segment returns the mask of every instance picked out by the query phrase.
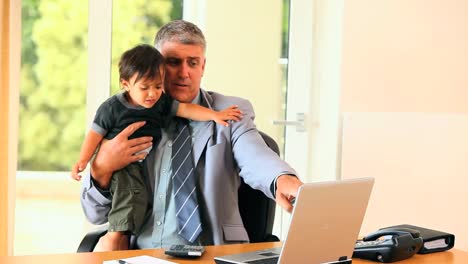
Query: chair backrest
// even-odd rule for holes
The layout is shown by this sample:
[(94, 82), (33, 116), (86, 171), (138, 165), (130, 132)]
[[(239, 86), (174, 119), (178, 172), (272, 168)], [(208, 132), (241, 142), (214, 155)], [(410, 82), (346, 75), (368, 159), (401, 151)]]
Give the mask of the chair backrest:
[[(274, 221), (276, 204), (275, 201), (267, 197), (262, 192), (252, 188), (241, 179), (241, 185), (238, 191), (239, 207), (240, 213), (245, 227), (249, 236), (250, 242), (261, 242), (280, 241), (277, 237), (272, 234), (273, 225)], [(261, 131), (260, 133), (265, 142), (273, 151), (279, 155), (279, 149), (277, 144), (271, 137)]]

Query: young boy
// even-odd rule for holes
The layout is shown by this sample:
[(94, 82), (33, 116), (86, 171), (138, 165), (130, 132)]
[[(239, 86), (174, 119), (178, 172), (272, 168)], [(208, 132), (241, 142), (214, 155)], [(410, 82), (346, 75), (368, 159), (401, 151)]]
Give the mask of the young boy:
[[(240, 121), (241, 113), (236, 105), (219, 112), (194, 104), (179, 103), (164, 93), (164, 58), (155, 48), (149, 45), (139, 45), (123, 53), (119, 65), (120, 83), (124, 91), (111, 97), (102, 104), (97, 111), (93, 124), (83, 143), (79, 160), (72, 168), (71, 175), (76, 181), (81, 179), (79, 173), (84, 170), (103, 138), (111, 139), (130, 124), (139, 121), (146, 121), (146, 125), (138, 130), (130, 137), (153, 136), (153, 146), (157, 146), (161, 136), (161, 127), (165, 127), (174, 116), (201, 121), (213, 120), (219, 124), (227, 126), (226, 120)], [(146, 180), (141, 173), (141, 162), (135, 162), (113, 174), (110, 187), (110, 192), (112, 196), (112, 208), (108, 214), (109, 227), (108, 232), (101, 240), (101, 250), (106, 251), (128, 249), (128, 234), (136, 234), (140, 231), (147, 208), (148, 195)]]

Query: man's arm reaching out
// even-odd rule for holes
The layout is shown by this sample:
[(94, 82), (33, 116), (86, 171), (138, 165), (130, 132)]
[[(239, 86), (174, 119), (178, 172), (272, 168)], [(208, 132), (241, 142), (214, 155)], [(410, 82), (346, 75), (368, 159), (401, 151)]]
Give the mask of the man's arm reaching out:
[(295, 176), (291, 175), (284, 174), (286, 175), (280, 175), (277, 179), (276, 198), (276, 202), (287, 211), (291, 213), (293, 208), (292, 201), (297, 195), (299, 187), (304, 184)]

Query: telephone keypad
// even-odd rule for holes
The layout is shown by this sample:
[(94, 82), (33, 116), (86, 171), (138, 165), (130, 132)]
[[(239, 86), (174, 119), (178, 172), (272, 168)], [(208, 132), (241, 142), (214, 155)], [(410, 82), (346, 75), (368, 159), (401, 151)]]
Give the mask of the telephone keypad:
[(383, 240), (376, 240), (374, 241), (357, 241), (355, 245), (355, 248), (359, 248), (372, 246), (376, 246), (381, 244), (387, 241)]

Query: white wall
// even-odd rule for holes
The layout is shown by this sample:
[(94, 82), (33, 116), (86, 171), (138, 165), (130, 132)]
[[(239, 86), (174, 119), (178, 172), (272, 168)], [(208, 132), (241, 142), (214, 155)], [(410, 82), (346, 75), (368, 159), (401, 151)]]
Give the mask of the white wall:
[(342, 100), (343, 111), (358, 111), (435, 112), (468, 113), (468, 105), (465, 100), (468, 96), (468, 76), (467, 72), (468, 58), (468, 0), (392, 0), (384, 1), (362, 0), (345, 1), (342, 79), (343, 83)]
[(343, 137), (342, 168), (343, 178), (352, 178), (370, 176), (376, 179), (375, 185), (361, 232), (365, 234), (383, 227), (399, 224), (410, 224), (453, 233), (456, 237), (456, 247), (468, 251), (468, 217), (466, 188), (468, 175), (468, 115), (395, 112), (384, 113), (380, 112), (364, 113), (345, 113), (343, 124)]
[(463, 0), (396, 0), (388, 1), (354, 0), (345, 2), (343, 44), (342, 81), (342, 109), (345, 113), (343, 125), (342, 178), (372, 176), (376, 178), (376, 184), (362, 230), (365, 233), (383, 226), (406, 223), (453, 232), (456, 237), (456, 247), (468, 251), (468, 220), (467, 199), (462, 194), (468, 182), (468, 139), (468, 105), (465, 100), (468, 96), (468, 17), (468, 2)]

